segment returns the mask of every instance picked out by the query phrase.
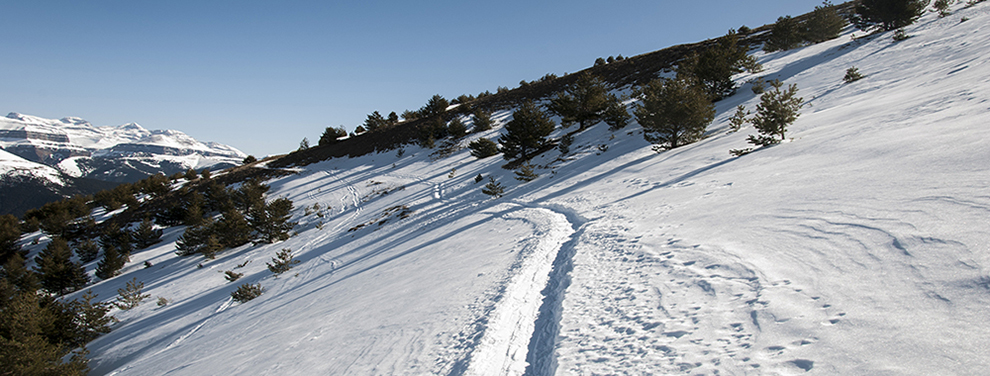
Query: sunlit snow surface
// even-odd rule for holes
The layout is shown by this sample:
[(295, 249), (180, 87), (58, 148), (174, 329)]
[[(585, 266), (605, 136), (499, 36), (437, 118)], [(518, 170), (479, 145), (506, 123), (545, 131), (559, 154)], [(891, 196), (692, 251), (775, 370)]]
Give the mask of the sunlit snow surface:
[[(298, 235), (280, 244), (227, 250), (215, 260), (175, 256), (173, 242), (182, 228), (167, 229), (165, 243), (135, 254), (123, 275), (92, 287), (105, 300), (132, 277), (144, 282), (151, 299), (132, 311), (120, 312), (113, 332), (88, 344), (94, 374), (139, 375), (264, 374), (268, 375), (353, 374), (591, 375), (595, 374), (846, 375), (983, 374), (990, 368), (990, 146), (990, 7), (984, 3), (941, 19), (929, 14), (905, 31), (913, 37), (894, 44), (890, 32), (854, 41), (849, 37), (786, 52), (756, 53), (766, 69), (761, 75), (797, 84), (808, 105), (788, 132), (788, 142), (736, 158), (727, 151), (744, 147), (750, 127), (728, 134), (727, 119), (739, 103), (753, 109), (759, 99), (745, 85), (738, 94), (717, 104), (719, 112), (706, 140), (659, 154), (652, 152), (635, 123), (613, 134), (602, 124), (577, 136), (571, 153), (561, 159), (555, 150), (536, 159), (538, 180), (518, 182), (497, 157), (477, 161), (464, 150), (432, 162), (428, 151), (415, 147), (352, 159), (336, 159), (304, 167), (300, 173), (270, 181), (272, 194), (294, 200)], [(291, 248), (302, 263), (277, 278), (264, 266), (281, 248)], [(260, 283), (267, 291), (259, 298), (243, 304), (231, 303), (229, 293), (242, 283)], [(495, 176), (507, 189), (507, 196), (494, 201), (481, 193), (474, 176)], [(841, 82), (846, 69), (855, 65), (867, 78), (849, 85)], [(225, 269), (245, 273), (236, 283), (223, 279)], [(464, 139), (498, 136), (500, 128)], [(172, 301), (162, 308), (154, 303), (160, 296)], [(495, 114), (501, 126), (510, 113)]]

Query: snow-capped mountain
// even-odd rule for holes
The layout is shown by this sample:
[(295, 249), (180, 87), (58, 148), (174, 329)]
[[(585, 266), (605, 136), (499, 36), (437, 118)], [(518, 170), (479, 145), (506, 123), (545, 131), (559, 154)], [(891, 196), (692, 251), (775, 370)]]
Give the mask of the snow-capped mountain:
[(27, 160), (51, 166), (72, 177), (82, 177), (115, 182), (135, 181), (158, 172), (170, 174), (191, 168), (195, 169), (210, 168), (218, 169), (237, 165), (246, 155), (233, 147), (213, 142), (204, 143), (176, 130), (148, 130), (133, 122), (119, 126), (95, 126), (80, 118), (68, 117), (57, 120), (15, 113), (11, 113), (0, 119), (0, 147)]
[[(575, 135), (569, 154), (553, 149), (533, 158), (537, 179), (518, 182), (500, 157), (477, 159), (461, 148), (442, 158), (419, 146), (291, 167), (269, 180), (270, 196), (292, 199), (297, 234), (284, 242), (227, 249), (214, 259), (174, 254), (183, 226), (167, 228), (162, 243), (134, 253), (120, 275), (86, 287), (108, 302), (132, 279), (143, 282), (150, 299), (132, 310), (111, 312), (120, 320), (109, 333), (87, 344), (92, 375), (983, 375), (990, 369), (990, 242), (990, 26), (990, 3), (953, 6), (953, 17), (926, 16), (904, 30), (911, 38), (895, 42), (893, 31), (852, 39), (850, 28), (838, 39), (788, 51), (752, 53), (766, 68), (759, 75), (797, 85), (807, 104), (782, 143), (736, 157), (728, 151), (746, 147), (751, 125), (734, 132), (728, 121), (739, 104), (753, 110), (761, 99), (748, 87), (752, 74), (736, 75), (739, 92), (717, 103), (717, 115), (703, 140), (656, 154), (635, 122), (616, 132), (601, 123)], [(274, 275), (266, 266), (280, 249), (291, 249), (298, 262), (290, 272)], [(461, 146), (480, 138), (497, 139), (513, 111), (495, 112), (495, 127), (459, 140)], [(242, 283), (258, 284), (265, 290), (257, 299), (237, 304), (229, 295)], [(505, 196), (495, 199), (480, 192), (489, 176), (504, 186)], [(36, 232), (24, 238), (34, 257), (48, 240)], [(841, 79), (849, 67), (857, 67), (866, 77), (850, 84)], [(229, 283), (224, 272), (240, 273), (239, 281)], [(556, 128), (553, 138), (574, 130)], [(92, 275), (96, 261), (85, 266)]]

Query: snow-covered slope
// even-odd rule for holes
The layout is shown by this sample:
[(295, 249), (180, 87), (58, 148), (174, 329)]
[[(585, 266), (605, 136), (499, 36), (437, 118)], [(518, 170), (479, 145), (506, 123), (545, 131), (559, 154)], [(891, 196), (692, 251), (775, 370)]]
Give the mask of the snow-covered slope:
[[(797, 84), (809, 105), (788, 131), (789, 141), (736, 158), (727, 151), (744, 147), (749, 128), (729, 134), (727, 120), (738, 103), (753, 108), (759, 99), (746, 88), (718, 104), (719, 113), (706, 140), (659, 154), (652, 152), (635, 123), (613, 134), (603, 124), (579, 134), (568, 156), (552, 151), (534, 160), (541, 177), (529, 183), (517, 182), (498, 157), (476, 160), (465, 149), (437, 161), (419, 147), (349, 159), (335, 159), (295, 169), (297, 174), (271, 180), (271, 194), (294, 200), (298, 235), (280, 244), (227, 250), (215, 260), (175, 257), (173, 243), (183, 228), (167, 229), (164, 243), (133, 255), (123, 275), (91, 286), (102, 299), (110, 299), (131, 277), (143, 282), (152, 300), (133, 310), (119, 313), (114, 331), (88, 344), (94, 375), (302, 374), (587, 375), (597, 374), (846, 375), (978, 375), (990, 368), (990, 242), (990, 116), (990, 6), (983, 3), (941, 19), (929, 14), (906, 30), (913, 38), (894, 43), (890, 32), (853, 41), (848, 37), (797, 50), (757, 55), (767, 70), (760, 74)], [(292, 249), (302, 263), (276, 277), (264, 265), (282, 248)], [(229, 294), (242, 282), (262, 284), (263, 296), (240, 305), (232, 302)], [(494, 200), (481, 193), (476, 175), (493, 176), (507, 188), (507, 196)], [(855, 65), (867, 78), (851, 84), (841, 83), (845, 70)], [(235, 284), (223, 279), (225, 270), (245, 273)], [(463, 139), (498, 136), (500, 128)], [(171, 302), (163, 307), (152, 303), (161, 296)], [(510, 112), (495, 114), (502, 126)]]
[(203, 143), (181, 132), (173, 130), (148, 130), (133, 122), (120, 126), (95, 126), (82, 119), (70, 117), (56, 120), (15, 113), (11, 113), (0, 119), (0, 148), (29, 160), (46, 164), (74, 177), (85, 177), (110, 181), (134, 181), (156, 172), (173, 173), (191, 168), (198, 169), (209, 167), (223, 168), (238, 164), (246, 155), (233, 147), (213, 142)]

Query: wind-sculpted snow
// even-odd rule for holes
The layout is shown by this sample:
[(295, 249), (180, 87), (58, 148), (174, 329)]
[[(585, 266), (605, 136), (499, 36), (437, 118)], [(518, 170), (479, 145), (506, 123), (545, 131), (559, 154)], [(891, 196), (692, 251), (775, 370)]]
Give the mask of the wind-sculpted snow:
[[(718, 115), (705, 140), (657, 154), (644, 140), (636, 123), (614, 133), (601, 124), (578, 134), (567, 156), (553, 150), (532, 160), (540, 177), (528, 183), (516, 181), (500, 158), (475, 159), (465, 149), (436, 161), (420, 147), (294, 167), (294, 174), (269, 181), (272, 197), (287, 197), (295, 203), (296, 236), (277, 244), (227, 250), (215, 260), (175, 257), (173, 243), (183, 228), (167, 229), (164, 244), (134, 254), (123, 275), (92, 286), (106, 300), (130, 278), (139, 278), (152, 296), (172, 299), (164, 308), (148, 303), (118, 316), (114, 331), (88, 344), (95, 374), (142, 375), (258, 374), (621, 375), (673, 374), (738, 375), (881, 375), (982, 374), (989, 368), (990, 256), (986, 235), (990, 232), (990, 129), (986, 126), (990, 100), (990, 27), (990, 6), (982, 3), (968, 9), (956, 4), (953, 17), (926, 16), (905, 31), (913, 37), (894, 44), (889, 32), (853, 40), (847, 34), (839, 39), (786, 52), (755, 53), (767, 69), (759, 75), (797, 84), (809, 105), (788, 131), (786, 142), (736, 158), (727, 151), (746, 147), (750, 126), (731, 134), (726, 120), (740, 103), (752, 109), (760, 99), (746, 87), (717, 105)], [(291, 249), (301, 263), (276, 278), (264, 265), (282, 248)], [(241, 283), (261, 283), (266, 293), (247, 303), (231, 303), (229, 294)], [(506, 187), (505, 197), (493, 199), (479, 191), (490, 175)], [(497, 138), (510, 112), (502, 111), (494, 129), (465, 137), (463, 145), (479, 137)], [(867, 78), (847, 85), (840, 79), (848, 67), (856, 66)], [(229, 269), (245, 274), (237, 283), (227, 283), (221, 273)], [(28, 248), (37, 253), (46, 242)]]

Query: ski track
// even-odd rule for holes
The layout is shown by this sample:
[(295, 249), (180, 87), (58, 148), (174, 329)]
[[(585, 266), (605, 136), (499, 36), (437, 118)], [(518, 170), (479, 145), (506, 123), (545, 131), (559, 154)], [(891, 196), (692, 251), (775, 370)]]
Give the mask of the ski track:
[(547, 285), (554, 260), (563, 245), (575, 231), (565, 215), (543, 208), (524, 208), (512, 214), (512, 218), (522, 219), (536, 226), (535, 240), (525, 252), (526, 256), (505, 288), (505, 292), (490, 314), (488, 324), (476, 349), (472, 353), (465, 375), (521, 375), (525, 372), (527, 364), (526, 360), (529, 344), (534, 332), (539, 310), (543, 299), (542, 292)]

